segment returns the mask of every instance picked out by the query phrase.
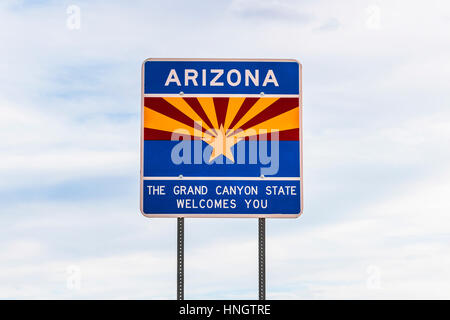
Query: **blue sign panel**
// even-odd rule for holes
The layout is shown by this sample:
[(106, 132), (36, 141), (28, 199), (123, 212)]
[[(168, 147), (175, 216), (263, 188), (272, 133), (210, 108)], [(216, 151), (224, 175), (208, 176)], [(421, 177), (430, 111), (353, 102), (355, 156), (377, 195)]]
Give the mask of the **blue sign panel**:
[(141, 165), (141, 212), (148, 217), (295, 217), (301, 214), (303, 205), (302, 198), (303, 187), (302, 183), (301, 86), (301, 65), (295, 60), (240, 60), (148, 59), (143, 64), (142, 102)]

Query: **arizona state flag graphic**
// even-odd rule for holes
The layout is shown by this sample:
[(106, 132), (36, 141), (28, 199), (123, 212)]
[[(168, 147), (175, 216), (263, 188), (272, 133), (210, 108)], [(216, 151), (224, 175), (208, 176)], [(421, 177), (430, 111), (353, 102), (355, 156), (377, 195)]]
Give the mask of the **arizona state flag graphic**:
[(300, 66), (296, 61), (288, 60), (269, 61), (175, 60), (152, 59), (144, 62), (143, 71), (141, 177), (141, 211), (147, 216), (252, 217), (297, 217), (301, 212), (302, 205), (301, 130), (301, 111)]

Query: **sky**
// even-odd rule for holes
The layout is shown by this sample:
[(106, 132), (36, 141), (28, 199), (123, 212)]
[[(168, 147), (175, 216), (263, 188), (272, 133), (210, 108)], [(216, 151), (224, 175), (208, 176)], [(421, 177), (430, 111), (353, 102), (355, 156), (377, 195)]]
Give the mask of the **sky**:
[[(450, 4), (446, 1), (361, 0), (333, 1), (318, 0), (146, 1), (105, 1), (3, 0), (0, 5), (0, 263), (0, 299), (174, 299), (176, 295), (176, 219), (146, 219), (139, 211), (139, 182), (141, 63), (148, 57), (201, 58), (297, 58), (303, 65), (304, 213), (299, 219), (267, 219), (267, 299), (450, 299), (450, 59)], [(257, 299), (257, 219), (185, 219), (185, 299)]]

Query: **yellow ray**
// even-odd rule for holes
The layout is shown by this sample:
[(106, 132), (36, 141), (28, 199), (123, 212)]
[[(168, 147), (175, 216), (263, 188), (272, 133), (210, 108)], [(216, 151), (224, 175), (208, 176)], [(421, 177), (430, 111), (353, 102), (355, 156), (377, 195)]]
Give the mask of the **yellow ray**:
[(209, 97), (199, 97), (197, 98), (202, 107), (213, 126), (213, 128), (219, 128), (216, 114), (215, 109), (213, 98)]
[(210, 129), (208, 125), (202, 121), (200, 117), (183, 98), (179, 97), (164, 97), (164, 101), (165, 100), (187, 116), (192, 119), (196, 122), (201, 122), (203, 127), (206, 129)]
[(194, 128), (176, 120), (166, 116), (160, 113), (145, 107), (144, 110), (144, 127), (147, 128), (165, 131), (172, 132), (179, 132), (177, 133), (186, 132), (192, 136), (199, 137), (203, 138), (203, 132), (200, 130)]
[(230, 127), (229, 126), (239, 110), (246, 98), (244, 97), (230, 97), (226, 114), (226, 117), (224, 125), (225, 130), (226, 130)]
[(252, 136), (259, 133), (268, 132), (280, 131), (299, 128), (299, 108), (297, 107), (277, 116), (267, 120), (259, 124), (245, 130), (239, 132), (234, 135), (239, 138), (243, 138), (248, 136)]
[(278, 97), (272, 97), (266, 98), (268, 97), (264, 98), (260, 98), (251, 108), (238, 122), (234, 127), (235, 128), (238, 129), (244, 124), (258, 114), (264, 110), (269, 106), (279, 99)]

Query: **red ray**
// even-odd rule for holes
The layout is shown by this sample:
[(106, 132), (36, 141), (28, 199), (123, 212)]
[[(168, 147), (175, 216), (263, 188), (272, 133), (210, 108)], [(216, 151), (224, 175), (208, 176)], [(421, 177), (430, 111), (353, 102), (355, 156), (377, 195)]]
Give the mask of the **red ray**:
[(260, 113), (251, 119), (241, 126), (241, 129), (245, 130), (265, 121), (281, 114), (295, 108), (299, 106), (299, 102), (298, 98), (280, 98)]
[(213, 100), (219, 127), (220, 127), (224, 124), (226, 117), (227, 110), (228, 106), (229, 98), (219, 97), (214, 97)]
[[(278, 140), (283, 141), (298, 141), (299, 139), (299, 130), (300, 129), (296, 128), (294, 129), (284, 130), (278, 132)], [(264, 140), (271, 141), (273, 137), (272, 137), (271, 133), (266, 135), (257, 135), (246, 137), (245, 136), (245, 140), (255, 139), (258, 140)]]
[[(162, 98), (156, 97), (146, 97), (144, 101), (144, 105), (148, 108), (158, 112), (178, 121), (187, 125), (191, 127), (196, 128), (194, 125), (194, 120), (190, 118)], [(207, 129), (202, 128), (203, 133)]]
[(229, 127), (230, 129), (234, 127), (238, 122), (250, 109), (258, 100), (260, 98), (246, 98), (241, 106), (239, 110), (236, 114), (234, 118)]
[[(171, 140), (172, 136), (172, 132), (148, 128), (144, 128), (144, 140)], [(186, 138), (188, 137), (192, 140), (201, 140), (201, 137), (194, 137), (190, 135), (180, 134), (176, 135), (178, 136), (182, 136)]]
[(210, 120), (203, 109), (197, 98), (193, 97), (187, 97), (183, 98), (198, 115), (202, 120), (202, 121), (206, 123), (206, 124), (209, 128), (213, 128), (213, 126)]

